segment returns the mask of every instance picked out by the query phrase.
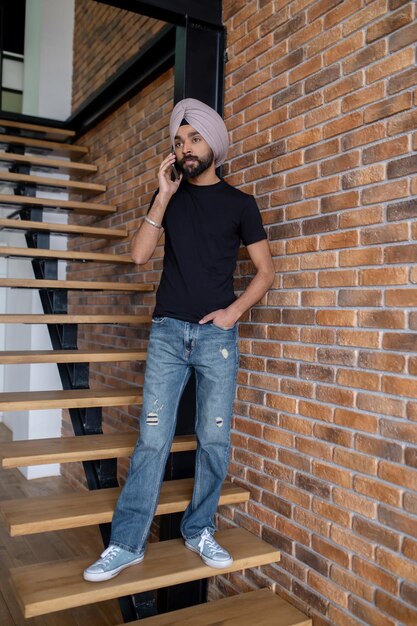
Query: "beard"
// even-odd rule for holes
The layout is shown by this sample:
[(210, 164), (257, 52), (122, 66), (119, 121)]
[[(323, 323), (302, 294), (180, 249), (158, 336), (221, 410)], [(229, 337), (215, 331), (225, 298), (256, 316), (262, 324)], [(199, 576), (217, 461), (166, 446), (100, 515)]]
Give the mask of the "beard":
[[(212, 164), (214, 160), (214, 156), (212, 150), (210, 149), (207, 156), (200, 158), (190, 155), (184, 158), (177, 162), (178, 168), (183, 175), (183, 177), (185, 180), (194, 178), (198, 176), (209, 168)], [(185, 164), (185, 160), (191, 160), (194, 162), (191, 164)]]

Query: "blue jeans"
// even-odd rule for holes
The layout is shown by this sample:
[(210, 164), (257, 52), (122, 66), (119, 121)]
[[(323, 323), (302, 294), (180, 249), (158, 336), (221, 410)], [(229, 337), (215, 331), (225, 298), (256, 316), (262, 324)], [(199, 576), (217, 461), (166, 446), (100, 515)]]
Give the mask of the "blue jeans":
[(230, 451), (230, 433), (238, 365), (237, 326), (230, 330), (224, 330), (211, 323), (202, 325), (186, 322), (171, 318), (154, 318), (148, 347), (139, 438), (132, 456), (127, 480), (117, 503), (112, 524), (111, 543), (135, 553), (140, 552), (144, 549), (156, 508), (166, 463), (175, 432), (176, 418), (179, 400), (193, 369), (196, 377), (196, 415), (195, 428), (197, 444), (194, 486), (192, 500), (182, 517), (181, 532), (185, 539), (194, 538), (206, 528), (214, 532), (214, 516), (218, 503), (222, 484), (227, 474)]

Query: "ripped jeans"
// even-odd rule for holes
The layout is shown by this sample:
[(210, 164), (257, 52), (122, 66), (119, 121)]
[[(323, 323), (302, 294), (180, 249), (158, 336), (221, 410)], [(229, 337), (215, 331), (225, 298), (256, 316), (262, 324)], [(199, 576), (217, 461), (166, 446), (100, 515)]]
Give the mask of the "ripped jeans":
[(145, 546), (157, 505), (166, 463), (175, 432), (177, 408), (183, 391), (193, 369), (196, 376), (196, 415), (195, 428), (197, 443), (194, 485), (192, 500), (182, 518), (181, 531), (184, 538), (188, 539), (198, 535), (206, 528), (214, 532), (214, 516), (218, 503), (222, 484), (227, 474), (230, 451), (230, 433), (238, 365), (237, 326), (230, 330), (223, 330), (211, 323), (202, 325), (186, 322), (171, 318), (154, 318), (148, 348), (139, 438), (132, 456), (127, 480), (117, 503), (112, 524), (111, 543), (135, 553), (141, 552)]

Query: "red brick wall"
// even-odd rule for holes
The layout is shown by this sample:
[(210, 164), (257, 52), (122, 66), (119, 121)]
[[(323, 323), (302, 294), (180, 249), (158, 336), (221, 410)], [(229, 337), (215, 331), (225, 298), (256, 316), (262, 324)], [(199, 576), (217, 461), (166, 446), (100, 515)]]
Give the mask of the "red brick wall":
[[(220, 525), (239, 524), (282, 549), (281, 564), (219, 578), (213, 596), (267, 584), (314, 617), (315, 626), (395, 626), (417, 624), (417, 394), (416, 389), (417, 303), (417, 216), (416, 97), (415, 43), (417, 39), (414, 3), (397, 0), (279, 0), (224, 0), (224, 17), (228, 32), (225, 118), (233, 141), (225, 171), (229, 181), (257, 197), (268, 233), (277, 273), (273, 290), (240, 324), (241, 367), (235, 409), (231, 477), (252, 492), (248, 505), (221, 509)], [(135, 229), (154, 189), (157, 163), (168, 148), (166, 125), (172, 103), (172, 77), (169, 73), (83, 138), (101, 172), (95, 179), (110, 186), (102, 201), (118, 203), (121, 212), (103, 223)], [(153, 296), (85, 296), (73, 300), (73, 310), (129, 312), (150, 310)], [(152, 260), (141, 271), (105, 268), (71, 270), (71, 277), (110, 278), (115, 275), (157, 284), (163, 249), (158, 248)], [(105, 327), (82, 334), (82, 345), (142, 345), (147, 331)], [(142, 367), (103, 365), (92, 367), (92, 385), (118, 385), (142, 380)], [(106, 429), (136, 426), (137, 410), (107, 410)], [(244, 289), (254, 271), (243, 251), (236, 275), (237, 289)], [(128, 251), (127, 241), (102, 250)], [(102, 246), (78, 243), (85, 250)]]
[(90, 0), (76, 0), (75, 5), (73, 84), (73, 109), (78, 108), (84, 100), (100, 87), (127, 61), (144, 46), (146, 42), (164, 26), (163, 22), (135, 14)]

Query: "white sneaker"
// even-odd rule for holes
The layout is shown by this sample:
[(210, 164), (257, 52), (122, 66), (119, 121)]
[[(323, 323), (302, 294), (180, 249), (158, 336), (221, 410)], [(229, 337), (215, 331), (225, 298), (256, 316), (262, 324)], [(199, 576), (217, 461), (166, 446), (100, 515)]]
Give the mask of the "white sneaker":
[(141, 562), (144, 558), (144, 551), (138, 554), (133, 553), (114, 545), (111, 545), (101, 554), (99, 559), (83, 571), (83, 576), (86, 581), (97, 582), (104, 581), (112, 578), (119, 574), (123, 569)]

